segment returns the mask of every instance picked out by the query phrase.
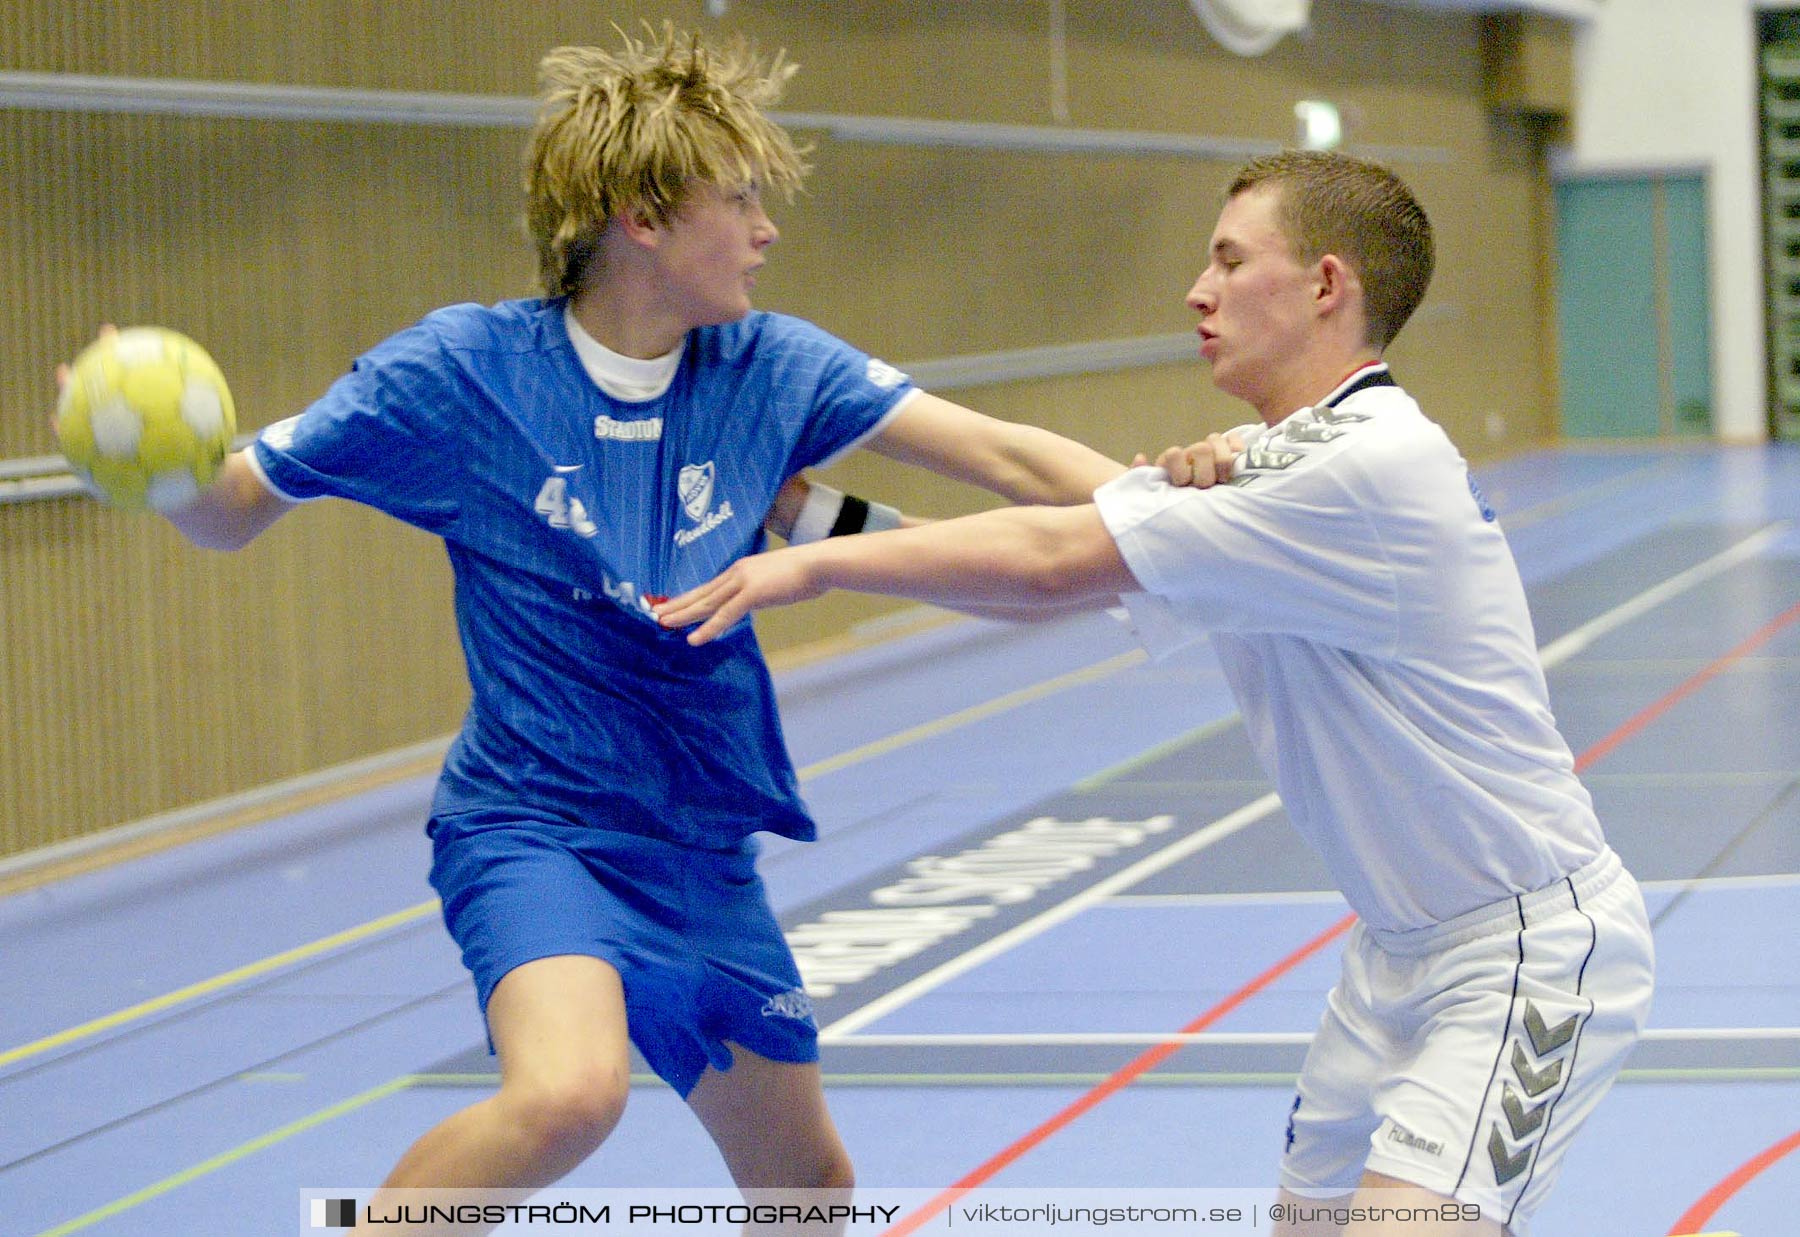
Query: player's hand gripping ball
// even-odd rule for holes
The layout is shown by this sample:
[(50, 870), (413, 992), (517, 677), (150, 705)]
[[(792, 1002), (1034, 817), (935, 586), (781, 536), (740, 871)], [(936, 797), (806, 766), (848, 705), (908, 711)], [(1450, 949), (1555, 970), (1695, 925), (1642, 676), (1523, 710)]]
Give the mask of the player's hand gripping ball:
[(73, 470), (95, 494), (118, 508), (169, 510), (189, 504), (216, 476), (236, 434), (234, 406), (224, 375), (200, 345), (180, 333), (157, 327), (138, 327), (105, 334), (75, 358), (58, 403), (56, 430), (62, 449)]

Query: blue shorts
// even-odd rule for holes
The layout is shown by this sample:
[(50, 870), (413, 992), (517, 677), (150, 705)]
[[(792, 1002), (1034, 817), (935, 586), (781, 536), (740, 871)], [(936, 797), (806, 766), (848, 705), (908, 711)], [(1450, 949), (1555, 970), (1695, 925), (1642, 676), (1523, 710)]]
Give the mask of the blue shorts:
[(817, 1028), (794, 961), (755, 869), (756, 843), (750, 838), (722, 852), (591, 827), (457, 818), (434, 820), (431, 883), (442, 899), (445, 922), (475, 980), (482, 1012), (500, 979), (518, 965), (548, 956), (587, 955), (609, 962), (622, 977), (631, 1040), (654, 1071), (685, 1098), (709, 1063), (722, 1071), (732, 1065), (728, 1039), (768, 1059), (798, 1063), (818, 1060)]

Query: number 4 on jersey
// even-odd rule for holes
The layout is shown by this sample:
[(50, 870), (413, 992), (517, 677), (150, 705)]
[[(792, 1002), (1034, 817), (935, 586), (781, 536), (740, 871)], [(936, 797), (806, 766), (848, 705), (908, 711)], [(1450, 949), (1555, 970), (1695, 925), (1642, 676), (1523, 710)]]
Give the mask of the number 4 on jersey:
[(551, 527), (571, 529), (584, 538), (593, 538), (598, 532), (580, 499), (568, 497), (566, 480), (558, 475), (546, 479), (535, 500), (535, 510), (546, 519)]

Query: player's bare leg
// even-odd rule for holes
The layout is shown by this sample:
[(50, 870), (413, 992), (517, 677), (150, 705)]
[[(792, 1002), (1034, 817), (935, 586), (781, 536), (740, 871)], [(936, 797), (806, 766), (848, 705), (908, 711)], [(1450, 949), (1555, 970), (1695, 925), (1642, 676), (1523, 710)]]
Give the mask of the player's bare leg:
[[(751, 1201), (821, 1207), (850, 1203), (854, 1182), (853, 1166), (826, 1108), (818, 1064), (793, 1064), (770, 1060), (731, 1043), (734, 1062), (728, 1072), (706, 1068), (687, 1100), (717, 1145), (739, 1190)], [(780, 1225), (746, 1227), (745, 1233), (764, 1237), (793, 1232), (812, 1234), (842, 1233), (843, 1225), (827, 1228), (816, 1224), (787, 1227)]]
[[(1272, 1237), (1482, 1237), (1505, 1237), (1505, 1228), (1497, 1221), (1485, 1218), (1471, 1220), (1457, 1215), (1465, 1206), (1430, 1190), (1373, 1171), (1365, 1172), (1355, 1193), (1328, 1199), (1305, 1199), (1282, 1189), (1279, 1200), (1287, 1211), (1287, 1218), (1273, 1226)], [(1333, 1217), (1359, 1210), (1371, 1218), (1341, 1224)]]
[[(392, 1191), (471, 1189), (510, 1191), (515, 1201), (562, 1178), (599, 1147), (621, 1118), (629, 1090), (628, 1034), (622, 984), (615, 968), (595, 958), (570, 955), (535, 960), (510, 971), (493, 990), (486, 1014), (500, 1065), (502, 1082), (496, 1094), (451, 1116), (421, 1137), (404, 1155), (368, 1207), (377, 1216), (428, 1202), (429, 1193), (388, 1194)], [(491, 1231), (492, 1225), (383, 1227), (392, 1234), (452, 1233), (477, 1234)]]

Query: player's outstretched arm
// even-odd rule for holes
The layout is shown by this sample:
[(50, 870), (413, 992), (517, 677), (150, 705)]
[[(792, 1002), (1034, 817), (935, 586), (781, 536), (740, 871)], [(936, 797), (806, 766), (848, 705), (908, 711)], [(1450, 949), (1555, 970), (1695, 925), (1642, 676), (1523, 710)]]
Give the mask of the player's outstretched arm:
[[(1001, 421), (927, 393), (919, 393), (906, 404), (867, 446), (880, 454), (985, 488), (1019, 504), (1077, 505), (1089, 502), (1095, 490), (1123, 473), (1124, 466), (1082, 444), (1037, 426)], [(1171, 447), (1157, 459), (1175, 486), (1202, 488), (1231, 479), (1232, 460), (1244, 448), (1244, 439), (1236, 432), (1212, 435), (1185, 448)]]
[(766, 531), (786, 541), (792, 541), (794, 524), (798, 519), (812, 490), (812, 486), (803, 473), (790, 476), (777, 493), (775, 500), (763, 522), (763, 526)]
[(791, 544), (803, 544), (828, 537), (914, 526), (930, 521), (907, 515), (887, 505), (846, 494), (822, 483), (810, 480), (804, 473), (796, 473), (783, 484), (763, 522), (764, 530)]
[(984, 488), (1015, 503), (1069, 505), (1088, 503), (1095, 489), (1121, 474), (1124, 466), (1086, 446), (1039, 427), (995, 419), (923, 391), (909, 400), (867, 445), (879, 454)]
[(295, 506), (269, 491), (248, 461), (247, 449), (233, 452), (225, 461), (217, 478), (189, 506), (163, 511), (164, 516), (193, 544), (209, 549), (232, 550), (242, 548)]
[(835, 588), (897, 596), (981, 614), (1010, 613), (1110, 606), (1121, 593), (1140, 589), (1093, 505), (1087, 506), (1007, 508), (921, 526), (856, 537), (841, 537), (743, 558), (712, 581), (656, 607), (660, 623), (670, 628), (700, 624), (687, 638), (695, 645), (711, 641), (754, 610), (811, 599)]
[[(159, 510), (188, 540), (201, 547), (226, 550), (240, 548), (265, 530), (294, 505), (270, 492), (247, 460), (245, 450), (228, 454), (211, 482), (201, 489), (193, 501), (178, 507), (164, 507)], [(73, 366), (67, 363), (57, 366), (55, 376), (58, 392), (65, 392), (74, 375)], [(117, 327), (109, 323), (100, 327), (95, 344), (110, 344), (121, 337)], [(50, 414), (51, 429), (61, 437), (58, 414)], [(229, 433), (231, 421), (227, 415), (225, 427)]]

